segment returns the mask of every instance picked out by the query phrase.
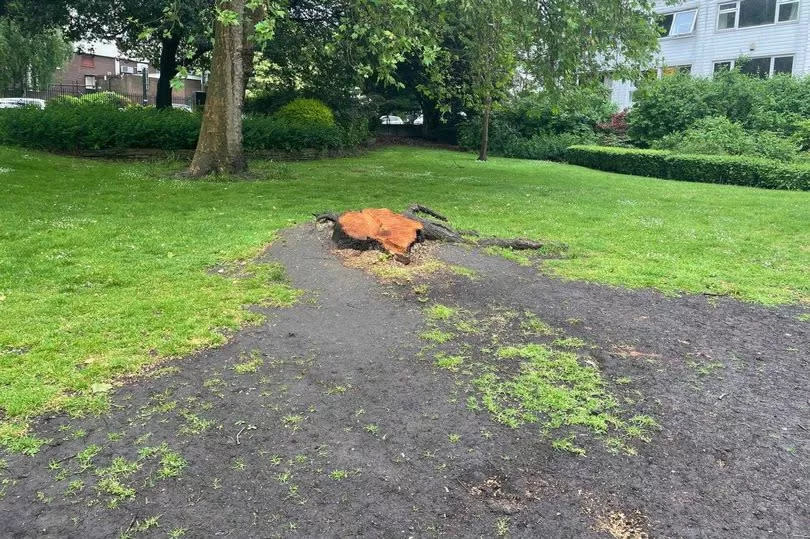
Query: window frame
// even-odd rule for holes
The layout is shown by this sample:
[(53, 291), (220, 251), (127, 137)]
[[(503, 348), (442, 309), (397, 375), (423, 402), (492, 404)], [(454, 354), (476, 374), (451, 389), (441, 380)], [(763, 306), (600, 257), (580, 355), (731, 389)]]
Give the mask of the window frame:
[[(770, 64), (767, 78), (771, 78), (775, 75), (774, 71), (776, 62), (777, 59), (786, 58), (790, 58), (792, 59), (790, 76), (794, 74), (796, 55), (794, 54), (775, 54), (775, 55), (755, 57), (749, 58), (749, 60), (760, 60), (766, 58), (770, 58)], [(729, 70), (732, 70), (736, 68), (737, 63), (737, 59), (717, 60), (713, 61), (713, 74), (718, 72), (716, 67), (720, 64), (729, 64)]]
[[(721, 0), (717, 5), (717, 15), (715, 21), (715, 31), (722, 32), (752, 28), (760, 28), (766, 26), (781, 24), (795, 24), (799, 22), (799, 18), (801, 6), (801, 0), (776, 0), (774, 16), (773, 21), (757, 25), (742, 27), (740, 25), (741, 5), (745, 0)], [(790, 4), (798, 4), (795, 19), (780, 21), (779, 16), (782, 6)], [(720, 19), (723, 14), (731, 13), (735, 13), (734, 27), (720, 28)], [(734, 4), (734, 8), (720, 9), (724, 5), (730, 5)]]
[[(667, 34), (660, 37), (659, 39), (681, 38), (694, 35), (695, 33), (700, 8), (696, 7), (695, 8), (685, 9), (669, 12), (659, 13), (658, 16), (663, 18), (671, 15), (674, 18)], [(678, 16), (686, 13), (692, 13), (694, 14), (689, 32), (675, 34), (671, 34), (672, 30), (675, 26), (675, 22)]]
[[(84, 75), (84, 85), (85, 89), (96, 89), (97, 87), (97, 78), (95, 74), (88, 74)], [(88, 80), (92, 78), (92, 86), (88, 85)]]

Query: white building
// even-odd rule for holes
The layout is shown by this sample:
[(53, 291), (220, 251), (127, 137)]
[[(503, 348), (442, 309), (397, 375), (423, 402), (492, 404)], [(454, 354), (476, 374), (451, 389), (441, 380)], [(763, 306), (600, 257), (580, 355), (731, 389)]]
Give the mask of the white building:
[[(744, 56), (751, 60), (744, 66), (744, 71), (762, 76), (769, 76), (775, 73), (810, 74), (810, 0), (695, 0), (673, 6), (659, 0), (657, 10), (666, 33), (660, 40), (660, 57), (657, 63), (658, 76), (663, 76), (676, 71), (688, 72), (695, 76), (708, 77), (718, 70), (734, 66), (736, 59)], [(613, 101), (622, 108), (631, 106), (635, 85), (624, 81), (609, 81)]]

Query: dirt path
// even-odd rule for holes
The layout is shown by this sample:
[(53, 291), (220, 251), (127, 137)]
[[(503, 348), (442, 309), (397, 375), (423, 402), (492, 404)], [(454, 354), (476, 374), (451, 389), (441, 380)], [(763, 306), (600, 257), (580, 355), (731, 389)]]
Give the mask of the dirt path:
[[(549, 278), (502, 259), (454, 247), (442, 247), (440, 258), (473, 271), (475, 276), (437, 274), (407, 286), (381, 285), (363, 271), (344, 267), (311, 227), (290, 230), (267, 254), (285, 265), (294, 284), (311, 293), (293, 308), (269, 312), (267, 324), (238, 333), (226, 346), (175, 362), (152, 378), (116, 390), (112, 413), (96, 419), (47, 418), (36, 433), (54, 441), (33, 458), (9, 456), (0, 477), (0, 537), (223, 536), (231, 537), (316, 536), (475, 536), (580, 537), (646, 533), (659, 537), (808, 537), (810, 533), (810, 324), (798, 321), (795, 308), (771, 309), (702, 297), (666, 298), (652, 291), (631, 291)], [(613, 413), (625, 425), (623, 435), (525, 420), (515, 429), (504, 424), (488, 406), (482, 373), (527, 374), (504, 350), (524, 351), (541, 336), (580, 355), (586, 377), (601, 372), (593, 418)], [(650, 417), (660, 426), (633, 436), (633, 420)]]

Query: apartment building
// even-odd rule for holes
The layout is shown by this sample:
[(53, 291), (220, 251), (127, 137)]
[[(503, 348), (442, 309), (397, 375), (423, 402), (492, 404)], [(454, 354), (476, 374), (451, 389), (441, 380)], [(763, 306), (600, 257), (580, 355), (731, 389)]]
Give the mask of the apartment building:
[[(810, 74), (810, 0), (697, 0), (674, 5), (658, 2), (657, 10), (663, 34), (660, 40), (660, 54), (655, 67), (659, 77), (676, 72), (684, 72), (696, 76), (708, 77), (718, 70), (734, 67), (738, 57), (749, 58), (742, 71), (755, 75), (765, 77), (780, 73), (799, 75)], [(632, 106), (635, 85), (626, 81), (608, 81), (614, 103), (623, 108)]]

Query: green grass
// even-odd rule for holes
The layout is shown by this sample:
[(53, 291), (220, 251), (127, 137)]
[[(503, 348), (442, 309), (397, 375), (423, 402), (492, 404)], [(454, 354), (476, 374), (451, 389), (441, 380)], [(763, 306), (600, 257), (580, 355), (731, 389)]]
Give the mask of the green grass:
[[(93, 387), (165, 359), (224, 342), (223, 331), (259, 321), (260, 316), (242, 307), (256, 302), (283, 306), (296, 300), (297, 292), (286, 286), (279, 266), (249, 262), (285, 227), (310, 220), (313, 212), (374, 206), (401, 209), (411, 202), (425, 203), (446, 214), (461, 229), (475, 228), (486, 234), (539, 238), (569, 245), (565, 259), (544, 261), (543, 268), (560, 276), (632, 287), (656, 287), (665, 292), (718, 293), (767, 304), (810, 302), (810, 211), (810, 194), (637, 178), (548, 163), (501, 159), (478, 164), (472, 155), (435, 150), (391, 148), (362, 157), (290, 164), (254, 163), (254, 173), (269, 180), (245, 182), (175, 180), (172, 175), (182, 164), (91, 161), (0, 147), (0, 409), (6, 417), (0, 427), (0, 443), (7, 446), (24, 434), (28, 418), (48, 410), (102, 411), (107, 391), (93, 392)], [(29, 453), (37, 442), (27, 441)]]

